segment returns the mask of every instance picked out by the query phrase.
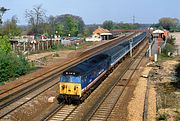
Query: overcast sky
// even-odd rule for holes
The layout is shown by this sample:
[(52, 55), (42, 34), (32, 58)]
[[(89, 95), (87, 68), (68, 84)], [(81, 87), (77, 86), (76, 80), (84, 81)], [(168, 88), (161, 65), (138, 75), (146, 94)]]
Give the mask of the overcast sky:
[(11, 9), (10, 10), (6, 12), (7, 13), (3, 16), (3, 20), (5, 20), (9, 19), (14, 15), (16, 15), (19, 21), (18, 24), (27, 24), (27, 21), (25, 19), (25, 11), (26, 9), (30, 10), (35, 6), (42, 5), (42, 8), (47, 11), (46, 12), (47, 16), (51, 15), (55, 16), (58, 15), (67, 14), (71, 14), (79, 16), (84, 20), (85, 24), (99, 24), (103, 23), (103, 21), (107, 20), (111, 20), (115, 22), (133, 23), (133, 16), (135, 16), (135, 22), (140, 23), (157, 23), (160, 17), (171, 17), (180, 19), (180, 0), (0, 0), (0, 7), (3, 7)]

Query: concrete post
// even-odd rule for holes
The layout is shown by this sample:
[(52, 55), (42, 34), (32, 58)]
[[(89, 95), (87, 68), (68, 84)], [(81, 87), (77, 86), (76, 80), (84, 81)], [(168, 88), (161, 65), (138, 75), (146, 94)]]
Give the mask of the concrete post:
[(158, 60), (158, 55), (156, 53), (154, 56), (154, 61), (157, 62)]
[(33, 43), (33, 51), (35, 51), (35, 43)]
[(153, 44), (149, 43), (149, 59), (151, 57), (152, 53), (151, 45)]
[(53, 40), (53, 44), (55, 45), (56, 44), (56, 40)]
[(38, 50), (40, 50), (40, 42), (38, 40)]
[(60, 44), (60, 40), (58, 40), (58, 46)]
[(13, 44), (13, 50), (15, 51), (16, 50), (16, 46), (14, 42)]
[(26, 42), (23, 43), (24, 49), (24, 53), (26, 50)]
[(46, 42), (47, 48), (48, 50), (48, 39)]
[(42, 40), (42, 50), (44, 50), (44, 42)]

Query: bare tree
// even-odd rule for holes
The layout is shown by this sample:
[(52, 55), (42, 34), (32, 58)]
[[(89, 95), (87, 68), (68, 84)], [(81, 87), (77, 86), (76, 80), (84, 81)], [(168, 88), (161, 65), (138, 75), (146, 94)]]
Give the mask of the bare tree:
[(32, 10), (26, 10), (25, 15), (26, 18), (30, 26), (31, 26), (30, 33), (37, 34), (41, 34), (43, 29), (39, 26), (42, 26), (46, 19), (45, 10), (43, 10), (41, 5), (37, 5), (39, 6), (35, 6)]
[(2, 17), (4, 13), (8, 10), (9, 10), (11, 9), (7, 9), (3, 7), (0, 7), (0, 24), (2, 24)]

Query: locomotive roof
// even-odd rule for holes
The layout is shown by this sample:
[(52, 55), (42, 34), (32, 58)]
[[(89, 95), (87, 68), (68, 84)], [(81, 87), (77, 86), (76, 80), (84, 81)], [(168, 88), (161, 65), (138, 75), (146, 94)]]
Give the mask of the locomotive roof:
[(63, 72), (63, 74), (68, 75), (68, 74), (71, 75), (82, 75), (90, 71), (90, 69), (92, 69), (96, 66), (101, 62), (109, 57), (108, 55), (104, 54), (100, 54), (95, 56), (94, 56), (89, 59), (88, 59), (77, 65)]

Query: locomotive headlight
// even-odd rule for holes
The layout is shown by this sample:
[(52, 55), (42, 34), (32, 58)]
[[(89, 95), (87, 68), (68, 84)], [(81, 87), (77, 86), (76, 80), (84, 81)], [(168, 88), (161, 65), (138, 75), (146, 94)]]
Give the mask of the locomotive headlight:
[(62, 91), (63, 89), (64, 91), (65, 85), (60, 86), (62, 87)]
[(74, 86), (74, 90), (77, 90), (78, 88), (78, 86)]

